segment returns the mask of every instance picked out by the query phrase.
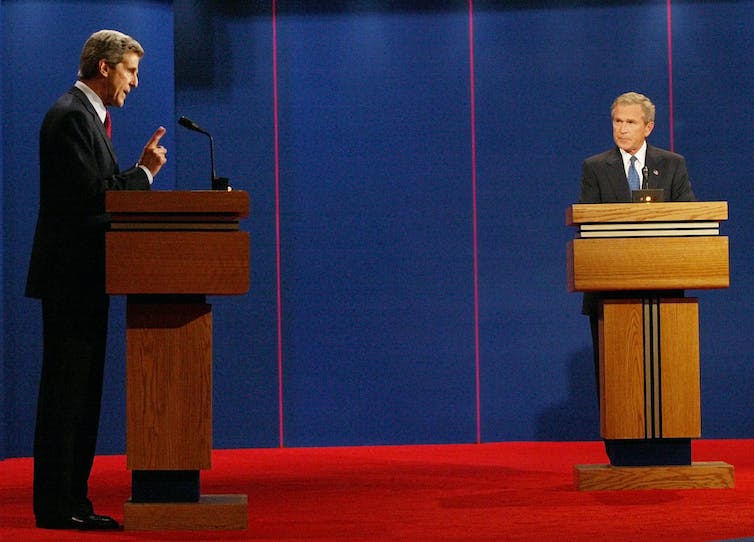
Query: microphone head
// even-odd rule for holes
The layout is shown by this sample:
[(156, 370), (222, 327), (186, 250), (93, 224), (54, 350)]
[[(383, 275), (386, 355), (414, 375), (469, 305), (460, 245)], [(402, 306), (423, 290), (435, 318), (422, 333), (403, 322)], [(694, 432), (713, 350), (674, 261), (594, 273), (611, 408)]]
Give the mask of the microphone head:
[(181, 116), (178, 121), (179, 124), (191, 130), (199, 132), (208, 135), (208, 133), (196, 123), (190, 119), (184, 116)]

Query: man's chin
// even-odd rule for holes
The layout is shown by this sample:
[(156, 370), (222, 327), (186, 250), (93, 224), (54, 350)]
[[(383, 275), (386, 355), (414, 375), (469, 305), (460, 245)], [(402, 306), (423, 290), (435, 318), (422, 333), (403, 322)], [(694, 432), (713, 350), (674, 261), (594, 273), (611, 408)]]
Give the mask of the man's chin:
[(638, 148), (634, 148), (631, 146), (618, 144), (617, 146), (622, 150), (630, 154), (635, 154), (638, 150)]

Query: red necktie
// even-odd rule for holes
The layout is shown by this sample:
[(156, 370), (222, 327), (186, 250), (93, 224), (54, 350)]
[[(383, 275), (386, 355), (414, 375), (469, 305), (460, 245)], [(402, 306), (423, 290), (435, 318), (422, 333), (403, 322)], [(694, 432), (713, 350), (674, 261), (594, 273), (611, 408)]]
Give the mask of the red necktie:
[(109, 111), (106, 110), (106, 116), (104, 122), (104, 126), (107, 134), (109, 138), (112, 138), (112, 126), (111, 119)]

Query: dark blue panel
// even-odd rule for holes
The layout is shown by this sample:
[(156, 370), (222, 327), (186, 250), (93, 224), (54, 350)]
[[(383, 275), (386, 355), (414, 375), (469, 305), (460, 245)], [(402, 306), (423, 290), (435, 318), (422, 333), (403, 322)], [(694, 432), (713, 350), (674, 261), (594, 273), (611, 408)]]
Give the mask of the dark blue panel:
[(465, 13), (286, 17), (280, 19), (281, 156), (284, 216), (283, 230), (285, 393), (286, 443), (296, 445), (470, 441), (475, 438), (474, 391), (473, 293), (467, 17)]
[[(41, 354), (41, 318), (38, 302), (22, 297), (38, 202), (38, 179), (37, 132), (45, 112), (57, 97), (68, 89), (75, 81), (81, 47), (91, 33), (102, 28), (116, 28), (132, 35), (145, 47), (146, 54), (140, 65), (139, 88), (129, 97), (123, 110), (113, 112), (115, 146), (122, 164), (136, 162), (148, 138), (160, 124), (167, 125), (173, 115), (172, 11), (168, 2), (3, 2), (3, 30), (2, 41), (4, 166), (3, 171), (5, 212), (3, 219), (6, 230), (3, 254), (5, 270), (3, 289), (6, 310), (4, 358), (8, 423), (8, 455), (30, 455)], [(124, 450), (124, 312), (117, 299), (111, 310), (111, 326), (99, 447), (100, 453), (116, 453)], [(161, 171), (157, 181), (159, 187), (173, 187), (171, 165)], [(169, 134), (163, 141), (170, 149), (173, 135)], [(42, 58), (45, 69), (37, 69)]]
[[(176, 68), (178, 75), (176, 94), (177, 115), (189, 116), (212, 134), (215, 144), (215, 167), (218, 175), (229, 177), (233, 188), (248, 191), (251, 198), (251, 216), (241, 224), (251, 235), (251, 286), (245, 296), (212, 298), (214, 331), (214, 445), (219, 448), (242, 447), (271, 447), (279, 443), (275, 237), (275, 188), (273, 135), (272, 28), (269, 16), (258, 16), (253, 9), (233, 9), (230, 3), (176, 2)], [(177, 127), (176, 140), (177, 186), (182, 189), (207, 189), (210, 181), (209, 139), (203, 135)]]
[(751, 271), (754, 242), (754, 201), (752, 197), (751, 128), (754, 124), (754, 79), (754, 46), (751, 39), (754, 22), (754, 1), (713, 3), (693, 2), (673, 3), (676, 124), (676, 149), (686, 156), (695, 192), (700, 199), (729, 201), (730, 218), (720, 228), (730, 239), (731, 284), (730, 289), (700, 293), (703, 434), (708, 437), (730, 437), (747, 438), (754, 434), (754, 420), (751, 415), (751, 399), (754, 395), (754, 367), (751, 363), (754, 339), (751, 331), (754, 327), (754, 275)]
[[(615, 6), (601, 8), (571, 7), (478, 11), (475, 20), (480, 253), (481, 389), (483, 440), (581, 439), (598, 437), (597, 407), (588, 320), (580, 314), (581, 296), (566, 291), (565, 246), (574, 233), (564, 226), (565, 209), (578, 199), (581, 162), (588, 156), (612, 147), (609, 107), (614, 97), (627, 90), (639, 90), (653, 97), (662, 116), (651, 140), (661, 146), (667, 146), (667, 53), (664, 11), (661, 6)], [(627, 31), (616, 22), (634, 19), (644, 23)]]

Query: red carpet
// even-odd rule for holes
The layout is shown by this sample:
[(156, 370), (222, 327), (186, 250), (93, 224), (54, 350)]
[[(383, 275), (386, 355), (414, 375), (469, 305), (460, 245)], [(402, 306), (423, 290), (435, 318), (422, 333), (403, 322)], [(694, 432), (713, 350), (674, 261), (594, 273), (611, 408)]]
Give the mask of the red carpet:
[[(498, 541), (521, 540), (564, 541), (714, 541), (754, 537), (754, 440), (718, 441), (694, 441), (694, 461), (725, 461), (735, 466), (736, 489), (592, 492), (577, 492), (573, 487), (573, 465), (606, 462), (601, 443), (520, 443), (297, 449), (223, 450), (213, 453), (213, 470), (201, 473), (203, 494), (240, 493), (249, 495), (249, 528), (245, 531), (79, 533), (35, 529), (31, 508), (32, 460), (11, 459), (0, 462), (0, 539), (4, 542), (118, 540), (171, 541), (234, 541), (238, 540), (315, 541), (409, 540), (414, 541)], [(123, 505), (129, 495), (130, 479), (123, 456), (97, 457), (89, 491), (98, 512), (122, 519)]]

